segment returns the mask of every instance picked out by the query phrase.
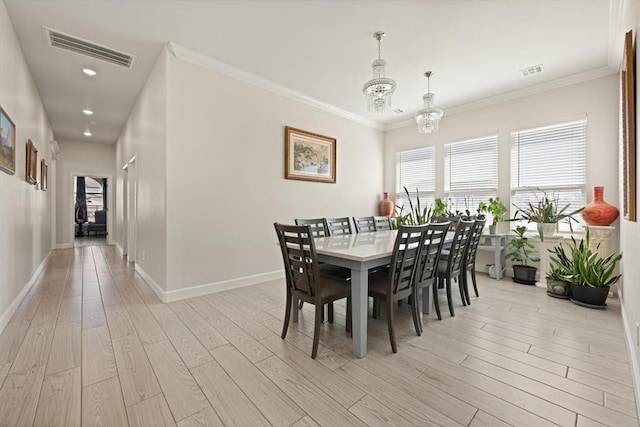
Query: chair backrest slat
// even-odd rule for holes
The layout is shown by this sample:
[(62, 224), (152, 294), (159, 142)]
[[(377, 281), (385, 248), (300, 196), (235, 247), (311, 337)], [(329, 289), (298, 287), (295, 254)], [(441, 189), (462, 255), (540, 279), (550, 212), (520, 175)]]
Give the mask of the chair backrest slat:
[(476, 219), (475, 222), (470, 239), (469, 245), (465, 259), (465, 268), (468, 270), (475, 268), (475, 262), (477, 251), (482, 233), (483, 232), (486, 221), (485, 219)]
[(329, 236), (329, 232), (325, 223), (324, 218), (306, 219), (301, 219), (297, 218), (294, 223), (297, 225), (309, 225), (311, 229), (311, 233), (312, 237), (324, 237)]
[(374, 216), (374, 222), (376, 231), (392, 230), (392, 226), (390, 217), (386, 216)]
[(413, 291), (413, 282), (414, 276), (419, 259), (423, 235), (427, 225), (422, 225), (418, 226), (401, 226), (398, 232), (394, 246), (391, 262), (391, 268), (390, 295), (410, 295)]
[(374, 216), (369, 216), (367, 217), (353, 217), (353, 220), (356, 231), (356, 233), (367, 232), (371, 232), (376, 231)]
[(336, 235), (341, 235), (352, 234), (351, 223), (349, 217), (341, 217), (339, 218), (324, 218), (326, 228), (328, 229), (329, 235), (333, 236)]
[(454, 275), (462, 269), (468, 245), (476, 221), (470, 221), (460, 220), (455, 229), (455, 233), (449, 251), (447, 270), (449, 273)]

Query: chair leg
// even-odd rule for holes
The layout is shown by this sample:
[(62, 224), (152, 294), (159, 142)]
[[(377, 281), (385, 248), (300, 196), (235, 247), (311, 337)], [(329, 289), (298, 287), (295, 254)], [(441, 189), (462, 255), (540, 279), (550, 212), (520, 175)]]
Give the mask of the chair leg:
[(475, 267), (471, 272), (472, 282), (476, 297), (479, 297), (476, 280)]
[(420, 323), (421, 323), (419, 314), (418, 309), (419, 304), (418, 303), (418, 299), (417, 294), (413, 293), (415, 294), (410, 297), (410, 301), (412, 301), (411, 307), (413, 320), (417, 336), (421, 336), (422, 328)]
[(352, 337), (352, 312), (351, 297), (347, 297), (347, 301), (346, 314), (347, 317), (346, 322), (346, 330)]
[(372, 316), (374, 319), (378, 317), (378, 308), (379, 310), (378, 304), (379, 304), (376, 298), (373, 298)]
[(437, 316), (439, 320), (442, 320), (441, 312), (440, 310), (438, 298), (438, 290), (442, 279), (438, 279), (432, 286), (433, 292), (433, 300), (434, 306)]
[(393, 353), (397, 353), (397, 347), (396, 343), (394, 330), (393, 325), (393, 301), (390, 299), (388, 299), (385, 304), (386, 310), (386, 315), (388, 323), (388, 328), (390, 341)]
[(451, 291), (452, 285), (452, 279), (447, 277), (446, 282), (446, 287), (447, 299), (450, 312), (450, 313), (453, 318), (455, 316), (452, 298), (452, 289)]
[(468, 275), (466, 270), (464, 273), (464, 279), (463, 283), (464, 287), (464, 292), (467, 305), (471, 305), (469, 290), (468, 285)]
[(281, 337), (283, 339), (285, 338), (287, 333), (291, 314), (292, 308), (291, 309), (292, 303), (292, 298), (293, 300), (291, 293), (287, 290), (286, 303), (285, 315), (284, 322)]
[(329, 323), (333, 323), (334, 321), (334, 309), (333, 302), (329, 302), (331, 303), (327, 303), (328, 321)]
[(321, 315), (323, 311), (324, 304), (316, 304), (315, 309), (315, 315), (314, 332), (312, 352), (311, 356), (313, 360), (316, 358), (318, 349), (319, 341), (320, 328), (322, 323), (321, 319)]
[(459, 282), (459, 290), (463, 306), (466, 306), (467, 304), (466, 298), (464, 290), (464, 283), (466, 279), (466, 274), (465, 276), (461, 276)]

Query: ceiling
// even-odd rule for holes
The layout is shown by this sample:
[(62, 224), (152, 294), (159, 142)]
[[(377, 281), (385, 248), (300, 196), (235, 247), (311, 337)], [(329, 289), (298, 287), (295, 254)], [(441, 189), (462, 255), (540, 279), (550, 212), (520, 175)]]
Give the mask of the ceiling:
[[(141, 0), (3, 0), (42, 99), (56, 139), (115, 143), (162, 49), (170, 42), (207, 56), (377, 124), (381, 128), (391, 128), (412, 118), (421, 106), (426, 87), (425, 71), (432, 70), (431, 91), (436, 94), (435, 105), (445, 110), (445, 116), (491, 98), (496, 100), (615, 72), (619, 66), (618, 40), (609, 36), (621, 32), (615, 28), (620, 0), (376, 0), (252, 0), (149, 1)], [(387, 75), (398, 83), (392, 106), (405, 112), (376, 114), (368, 113), (361, 86), (372, 77), (371, 63), (378, 55), (374, 31), (386, 31), (382, 44), (382, 57), (387, 60)], [(132, 70), (47, 45), (43, 34), (44, 26), (137, 56)], [(519, 70), (542, 63), (545, 72), (524, 78)], [(96, 77), (83, 76), (81, 69), (88, 66), (99, 72)], [(81, 113), (85, 107), (96, 112), (89, 118)], [(90, 138), (82, 135), (87, 128), (94, 134)]]

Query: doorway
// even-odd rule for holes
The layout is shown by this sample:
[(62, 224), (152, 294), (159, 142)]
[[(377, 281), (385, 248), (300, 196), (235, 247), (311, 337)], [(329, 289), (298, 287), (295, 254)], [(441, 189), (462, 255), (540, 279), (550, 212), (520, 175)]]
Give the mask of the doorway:
[(108, 190), (109, 186), (109, 178), (94, 176), (73, 174), (73, 200), (74, 246), (79, 247), (86, 246), (107, 245), (108, 227), (107, 213), (109, 206)]

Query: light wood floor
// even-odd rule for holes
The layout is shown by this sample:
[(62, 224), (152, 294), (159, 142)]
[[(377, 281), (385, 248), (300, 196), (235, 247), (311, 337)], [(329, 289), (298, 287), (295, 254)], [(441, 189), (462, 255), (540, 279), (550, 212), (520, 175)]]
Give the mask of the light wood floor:
[(423, 319), (424, 335), (416, 337), (406, 305), (396, 310), (399, 353), (391, 354), (385, 319), (369, 320), (369, 354), (363, 360), (351, 356), (351, 342), (344, 330), (344, 307), (337, 307), (336, 324), (323, 324), (320, 353), (315, 361), (310, 358), (313, 317), (310, 305), (304, 308), (298, 324), (293, 324), (286, 340), (279, 339), (283, 315), (284, 283), (277, 281), (163, 305), (146, 284), (111, 246), (87, 246), (54, 251), (47, 266), (0, 337), (0, 426), (54, 425), (157, 426), (165, 425), (258, 426), (389, 426), (476, 426), (638, 426), (618, 301), (610, 299), (607, 311), (591, 310), (548, 297), (542, 289), (480, 277), (480, 298), (473, 298), (471, 307), (462, 307), (455, 291), (457, 315), (451, 319), (445, 309), (443, 322), (431, 317)]

